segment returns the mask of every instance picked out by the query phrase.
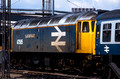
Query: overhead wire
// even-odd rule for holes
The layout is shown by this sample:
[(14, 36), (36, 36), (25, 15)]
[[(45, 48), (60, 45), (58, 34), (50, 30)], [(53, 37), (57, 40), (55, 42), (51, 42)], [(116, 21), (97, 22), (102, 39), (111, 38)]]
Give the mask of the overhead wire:
[(78, 6), (78, 5), (74, 3), (69, 0), (67, 0), (68, 2), (78, 7), (82, 7), (80, 6)]
[(13, 5), (21, 1), (19, 0), (18, 0), (13, 3), (10, 4)]

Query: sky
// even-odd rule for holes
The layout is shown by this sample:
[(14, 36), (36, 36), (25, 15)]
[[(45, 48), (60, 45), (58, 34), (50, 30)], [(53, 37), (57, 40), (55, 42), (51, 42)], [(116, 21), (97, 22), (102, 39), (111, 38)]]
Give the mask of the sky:
[[(71, 8), (93, 8), (93, 7), (97, 9), (111, 10), (116, 9), (120, 9), (120, 0), (54, 0), (55, 2), (55, 10), (66, 11), (71, 11)], [(42, 7), (42, 0), (11, 0), (12, 2), (12, 8), (27, 9), (41, 9)], [(73, 5), (74, 4), (76, 5)]]

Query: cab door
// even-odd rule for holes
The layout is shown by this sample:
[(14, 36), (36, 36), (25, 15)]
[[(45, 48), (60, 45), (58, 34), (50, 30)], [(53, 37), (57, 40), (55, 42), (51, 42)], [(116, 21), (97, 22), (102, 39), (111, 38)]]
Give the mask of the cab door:
[(77, 46), (76, 44), (77, 48), (76, 46), (77, 50), (77, 53), (86, 53), (91, 54), (95, 53), (95, 30), (93, 29), (97, 28), (95, 26), (95, 21), (87, 20), (85, 21), (80, 21), (76, 24), (77, 26), (76, 25), (77, 31), (76, 29), (77, 33), (76, 31), (77, 36), (76, 34), (77, 41), (76, 39), (77, 43), (76, 41)]

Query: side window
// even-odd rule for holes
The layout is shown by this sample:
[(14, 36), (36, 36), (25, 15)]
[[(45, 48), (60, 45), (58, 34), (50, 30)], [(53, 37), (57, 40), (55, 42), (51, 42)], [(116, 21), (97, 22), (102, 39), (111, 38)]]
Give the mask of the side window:
[(120, 42), (120, 23), (116, 23), (115, 30), (115, 42)]
[(83, 22), (83, 25), (82, 32), (89, 32), (89, 22)]
[(92, 24), (92, 32), (94, 32), (95, 21), (92, 21), (91, 26)]
[(79, 39), (80, 41), (79, 36), (79, 32), (81, 32), (81, 22), (78, 23), (78, 27), (77, 30), (78, 28), (77, 33), (77, 49), (81, 48), (79, 46)]
[(79, 22), (78, 25), (78, 31), (81, 32), (81, 22)]
[(105, 42), (110, 42), (111, 40), (111, 24), (110, 23), (108, 24), (103, 24), (103, 34), (102, 41)]

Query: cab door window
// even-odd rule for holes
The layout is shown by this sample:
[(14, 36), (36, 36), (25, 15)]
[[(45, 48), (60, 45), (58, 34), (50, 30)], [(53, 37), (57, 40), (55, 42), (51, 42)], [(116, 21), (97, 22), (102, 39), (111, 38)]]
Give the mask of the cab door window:
[(77, 49), (81, 48), (80, 47), (80, 40), (79, 42), (80, 38), (80, 35), (79, 35), (81, 31), (81, 22), (78, 22), (78, 23), (77, 27), (78, 25), (77, 30)]
[(120, 42), (120, 23), (116, 23), (115, 30), (115, 42)]
[(81, 32), (81, 22), (79, 22), (78, 25), (78, 32)]
[(92, 32), (94, 32), (95, 21), (93, 21), (91, 22), (92, 28)]
[(82, 32), (89, 32), (89, 22), (83, 22), (83, 25)]
[(103, 24), (103, 37), (102, 41), (105, 42), (110, 42), (111, 40), (111, 24), (110, 23), (108, 24)]

